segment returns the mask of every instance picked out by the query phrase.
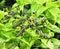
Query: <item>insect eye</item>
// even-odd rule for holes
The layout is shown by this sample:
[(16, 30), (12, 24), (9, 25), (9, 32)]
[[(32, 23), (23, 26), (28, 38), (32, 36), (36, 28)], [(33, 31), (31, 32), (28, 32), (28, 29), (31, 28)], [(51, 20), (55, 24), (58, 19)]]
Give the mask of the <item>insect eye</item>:
[(16, 37), (20, 36), (22, 32), (23, 31), (19, 31), (16, 35)]

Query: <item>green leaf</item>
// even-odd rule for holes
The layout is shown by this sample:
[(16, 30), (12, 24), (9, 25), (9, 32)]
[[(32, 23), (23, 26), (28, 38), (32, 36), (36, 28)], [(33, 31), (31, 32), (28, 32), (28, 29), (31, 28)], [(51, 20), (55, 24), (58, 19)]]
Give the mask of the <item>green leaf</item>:
[[(55, 21), (60, 24), (60, 22), (59, 22), (60, 20), (58, 20), (60, 17), (59, 18), (60, 14), (57, 14), (60, 13), (59, 9), (55, 7), (55, 8), (54, 7), (50, 9), (49, 9), (49, 11), (54, 18)], [(58, 21), (57, 20), (58, 20)]]
[(41, 38), (42, 44), (43, 42), (46, 46), (48, 39), (43, 38), (42, 40)]
[[(35, 3), (31, 5), (31, 12), (37, 12), (38, 9), (41, 5)], [(37, 5), (38, 5), (38, 6), (37, 7)]]
[(48, 9), (48, 7), (45, 7), (41, 5), (39, 5), (39, 9), (37, 11), (37, 16), (41, 15), (42, 13)]
[(23, 5), (27, 4), (32, 3), (32, 0), (27, 1), (29, 0), (16, 0), (19, 5)]
[(60, 40), (53, 38), (51, 40), (54, 44), (55, 45), (60, 46)]
[(53, 25), (49, 22), (47, 20), (45, 24), (46, 28), (47, 28), (55, 32), (60, 33), (60, 28), (55, 25)]
[(50, 39), (47, 44), (47, 45), (50, 49), (54, 49), (54, 45), (51, 41)]
[(4, 11), (1, 11), (0, 9), (0, 21), (4, 16)]
[(44, 48), (48, 48), (47, 45), (47, 41), (49, 40), (44, 38), (40, 40), (42, 41), (42, 42), (40, 46)]
[(38, 3), (36, 4), (41, 4), (41, 6), (44, 2), (45, 4), (45, 0), (37, 0), (39, 1), (36, 0), (32, 1)]
[(17, 46), (13, 49), (19, 49), (19, 47)]
[(37, 30), (33, 30), (30, 28), (29, 27), (26, 31), (27, 33), (33, 37), (35, 36), (36, 37), (37, 36), (36, 31)]

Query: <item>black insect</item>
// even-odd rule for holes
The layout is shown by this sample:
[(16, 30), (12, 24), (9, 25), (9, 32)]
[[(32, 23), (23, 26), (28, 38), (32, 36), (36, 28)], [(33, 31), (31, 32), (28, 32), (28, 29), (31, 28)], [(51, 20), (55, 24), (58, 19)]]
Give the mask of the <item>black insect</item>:
[(31, 4), (26, 4), (28, 5), (24, 5), (24, 9), (28, 9), (28, 11), (31, 7)]
[(16, 34), (16, 37), (20, 37), (18, 36), (22, 35), (23, 31), (24, 33), (26, 28), (27, 27), (21, 26), (21, 30)]
[(60, 33), (55, 33), (54, 36), (54, 38), (56, 38), (60, 40)]
[(12, 27), (15, 28), (21, 24), (21, 22), (18, 22), (17, 24)]
[(14, 29), (25, 21), (23, 18), (19, 20), (16, 24), (17, 25), (15, 25), (11, 28), (15, 28)]
[(37, 19), (34, 19), (33, 21), (36, 26), (38, 26)]
[(13, 11), (9, 11), (8, 14), (9, 15), (10, 15), (14, 18), (16, 19), (15, 13)]
[(27, 16), (32, 14), (29, 12), (28, 12), (31, 7), (31, 5), (29, 4), (25, 4), (27, 5), (24, 5), (23, 11), (24, 12), (20, 11), (20, 15), (24, 15), (22, 16), (26, 15)]
[(13, 11), (9, 11), (8, 14), (14, 16), (15, 16), (15, 13)]
[(43, 18), (42, 23), (46, 22), (46, 18)]
[(16, 35), (16, 37), (20, 36), (22, 34), (22, 30), (20, 30)]
[(4, 16), (6, 20), (7, 19), (11, 18), (7, 15)]

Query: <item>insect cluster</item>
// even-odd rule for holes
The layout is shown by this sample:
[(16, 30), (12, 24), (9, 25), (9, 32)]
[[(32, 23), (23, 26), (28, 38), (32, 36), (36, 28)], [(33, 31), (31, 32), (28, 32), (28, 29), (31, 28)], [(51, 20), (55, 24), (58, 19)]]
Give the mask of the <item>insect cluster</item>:
[[(0, 25), (4, 27), (3, 29), (0, 29), (4, 31), (1, 31), (5, 33), (4, 35), (2, 32), (2, 35), (0, 35), (5, 37), (6, 35), (6, 40), (8, 37), (8, 40), (5, 41), (5, 43), (7, 46), (6, 45), (7, 49), (11, 49), (9, 48), (14, 49), (16, 46), (21, 49), (27, 49), (25, 48), (30, 49), (42, 49), (40, 48), (45, 49), (45, 48), (48, 49), (52, 47), (48, 47), (47, 44), (50, 45), (48, 44), (53, 44), (53, 39), (54, 41), (56, 37), (59, 41), (60, 40), (60, 36), (59, 32), (60, 34), (60, 29), (58, 28), (59, 24), (58, 23), (54, 21), (53, 16), (52, 15), (54, 14), (50, 13), (51, 8), (50, 10), (51, 7), (46, 7), (48, 3), (48, 1), (41, 4), (40, 5), (38, 4), (37, 3), (37, 0), (36, 1), (36, 5), (35, 4), (34, 0), (33, 3), (28, 2), (28, 3), (25, 4), (25, 0), (16, 0), (18, 3), (15, 2), (15, 0), (11, 1), (13, 0), (8, 0), (4, 1), (4, 3), (6, 7), (3, 8), (3, 5), (2, 8), (4, 9), (2, 9), (4, 12), (4, 16), (0, 21), (1, 24)], [(53, 6), (52, 10), (54, 8)], [(37, 5), (38, 5), (39, 6), (35, 6)], [(51, 20), (50, 18), (51, 15)], [(2, 2), (1, 0), (0, 2)], [(56, 44), (55, 42), (54, 44)], [(19, 3), (20, 2), (22, 3)], [(1, 25), (2, 24), (4, 25)]]
[[(32, 30), (39, 30), (42, 29), (40, 28), (40, 25), (41, 27), (44, 27), (43, 24), (46, 22), (46, 18), (45, 17), (42, 17), (40, 16), (39, 18), (38, 17), (36, 17), (36, 15), (34, 13), (31, 14), (30, 12), (28, 12), (30, 10), (31, 6), (30, 4), (24, 5), (24, 8), (23, 11), (21, 9), (20, 12), (18, 14), (20, 15), (19, 17), (21, 17), (19, 19), (17, 17), (15, 19), (13, 22), (14, 25), (12, 26), (15, 30), (16, 28), (20, 28), (20, 30), (18, 31), (18, 33), (16, 34), (16, 36), (20, 36), (23, 32), (26, 32), (26, 29), (31, 28)], [(14, 13), (12, 14), (13, 15)], [(14, 16), (13, 16), (14, 17)], [(17, 19), (18, 19), (18, 20)]]

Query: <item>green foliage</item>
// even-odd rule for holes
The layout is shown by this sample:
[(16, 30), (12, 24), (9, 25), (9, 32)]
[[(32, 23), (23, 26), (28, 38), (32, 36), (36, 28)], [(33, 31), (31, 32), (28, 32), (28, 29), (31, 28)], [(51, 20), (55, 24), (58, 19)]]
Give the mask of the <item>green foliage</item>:
[[(8, 7), (7, 7), (2, 10), (0, 10), (0, 49), (41, 49), (39, 48), (44, 49), (60, 49), (59, 46), (60, 48), (60, 40), (58, 39), (60, 36), (59, 34), (59, 37), (57, 38), (55, 38), (55, 33), (59, 33), (60, 34), (60, 0), (55, 1), (57, 0), (16, 0), (16, 3), (12, 5), (12, 8), (11, 6), (9, 10)], [(1, 5), (3, 5), (1, 1), (0, 4)]]
[(4, 11), (1, 11), (0, 9), (0, 21), (4, 16)]

